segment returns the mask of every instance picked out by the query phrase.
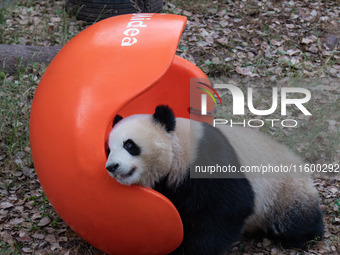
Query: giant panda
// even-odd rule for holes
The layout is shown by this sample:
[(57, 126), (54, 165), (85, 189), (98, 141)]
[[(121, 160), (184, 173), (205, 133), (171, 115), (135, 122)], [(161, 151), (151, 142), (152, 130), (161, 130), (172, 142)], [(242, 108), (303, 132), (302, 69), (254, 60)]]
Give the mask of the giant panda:
[(268, 137), (255, 130), (241, 127), (228, 127), (224, 125), (215, 126), (183, 118), (175, 118), (173, 111), (167, 106), (161, 105), (156, 107), (154, 115), (142, 114), (132, 115), (125, 118), (117, 115), (114, 120), (114, 126), (108, 137), (108, 156), (106, 165), (109, 175), (125, 186), (135, 184), (155, 189), (169, 198), (176, 207), (182, 219), (184, 230), (184, 238), (182, 244), (173, 254), (217, 255), (226, 253), (243, 233), (263, 233), (272, 238), (281, 242), (284, 247), (306, 248), (308, 241), (321, 239), (323, 235), (323, 221), (317, 192), (310, 177), (297, 178), (293, 175), (286, 173), (279, 176), (274, 175), (268, 178), (257, 174), (239, 173), (236, 177), (228, 174), (223, 178), (190, 178), (191, 167), (202, 162), (202, 158), (210, 163), (219, 162), (219, 164), (230, 165), (237, 167), (265, 164), (291, 164), (302, 165), (303, 161), (282, 145), (275, 142)]

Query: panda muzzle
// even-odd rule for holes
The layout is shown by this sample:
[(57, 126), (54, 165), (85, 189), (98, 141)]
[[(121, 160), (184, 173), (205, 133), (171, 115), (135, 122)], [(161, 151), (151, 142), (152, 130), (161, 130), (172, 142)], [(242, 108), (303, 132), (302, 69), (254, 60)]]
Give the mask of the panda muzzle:
[(113, 164), (112, 164), (106, 167), (106, 168), (110, 173), (114, 174), (119, 167), (119, 164), (117, 163)]
[(106, 167), (106, 168), (113, 177), (117, 179), (120, 179), (132, 176), (137, 168), (136, 167), (132, 167), (130, 171), (126, 173), (125, 174), (120, 172), (119, 170), (117, 171), (118, 167), (119, 169), (119, 164), (112, 164)]

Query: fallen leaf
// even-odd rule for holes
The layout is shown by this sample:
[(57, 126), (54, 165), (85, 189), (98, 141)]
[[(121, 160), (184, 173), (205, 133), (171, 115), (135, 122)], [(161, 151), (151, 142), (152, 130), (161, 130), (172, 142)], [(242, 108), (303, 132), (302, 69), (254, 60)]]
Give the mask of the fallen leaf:
[(239, 66), (237, 66), (235, 70), (236, 70), (236, 72), (242, 75), (245, 75), (250, 73), (250, 70), (246, 68), (242, 68)]
[(48, 251), (44, 249), (43, 250), (39, 250), (35, 252), (35, 255), (46, 255), (50, 254), (50, 251)]
[(31, 242), (32, 240), (30, 237), (25, 235), (26, 236), (19, 236), (17, 239), (18, 241), (23, 242)]
[(275, 71), (274, 71), (276, 75), (280, 76), (282, 73), (282, 68), (280, 67), (275, 68)]
[(238, 52), (237, 55), (238, 58), (243, 59), (241, 58), (246, 58), (246, 54), (243, 52)]
[(303, 73), (309, 77), (310, 77), (314, 76), (314, 72), (310, 72), (306, 70), (303, 70)]
[(56, 242), (56, 238), (55, 235), (50, 234), (46, 236), (45, 239), (47, 242), (54, 243)]
[(309, 45), (307, 44), (311, 44), (317, 41), (317, 37), (316, 37), (313, 35), (302, 39), (301, 43), (304, 44)]
[(301, 52), (299, 49), (294, 50), (290, 49), (289, 51), (288, 49), (286, 53), (290, 56), (296, 55), (297, 54)]
[(316, 10), (312, 10), (310, 14), (312, 16), (316, 16), (317, 15), (317, 11)]
[(336, 194), (339, 192), (338, 188), (334, 187), (335, 186), (331, 186), (329, 187), (328, 188), (328, 189), (331, 193)]
[(214, 64), (220, 64), (221, 63), (218, 57), (214, 57), (212, 60)]
[(248, 52), (247, 55), (249, 59), (253, 59), (255, 56), (252, 52)]
[(299, 59), (295, 58), (292, 58), (290, 61), (292, 65), (295, 65), (300, 62)]
[(26, 253), (32, 253), (32, 249), (27, 247), (22, 248), (22, 252), (23, 251)]
[(329, 125), (331, 126), (335, 126), (337, 122), (336, 120), (328, 120)]
[(313, 53), (318, 53), (319, 49), (318, 51), (318, 48), (316, 44), (312, 44), (308, 49), (308, 51), (312, 52)]
[(51, 221), (49, 217), (45, 216), (47, 217), (44, 217), (39, 221), (38, 226), (41, 227), (47, 226)]
[(58, 242), (54, 242), (53, 244), (52, 242), (51, 250), (53, 251), (57, 249), (62, 249), (62, 248), (59, 244)]
[(45, 238), (45, 235), (37, 233), (33, 235), (30, 237), (41, 240)]
[(253, 74), (250, 68), (247, 67), (243, 68), (239, 67), (241, 66), (237, 66), (235, 70), (236, 70), (236, 72), (242, 75), (248, 76), (252, 77), (259, 76), (258, 74)]
[(13, 245), (14, 241), (12, 236), (6, 231), (0, 233), (2, 234), (0, 235), (5, 242), (11, 245)]
[(218, 39), (217, 38), (217, 42), (218, 42), (223, 45), (226, 46), (228, 45), (229, 39), (225, 37), (222, 38)]
[(277, 46), (281, 46), (285, 41), (286, 40), (278, 41), (273, 39), (269, 41), (271, 42), (270, 43), (273, 45)]
[(183, 15), (185, 16), (189, 16), (189, 17), (193, 15), (191, 12), (187, 11), (183, 11)]
[(12, 203), (8, 202), (3, 202), (0, 204), (0, 208), (3, 209), (5, 209), (10, 208), (14, 206)]
[(261, 44), (260, 40), (256, 39), (258, 38), (253, 38), (252, 41), (255, 45), (260, 45)]
[(201, 47), (205, 47), (209, 45), (209, 43), (205, 41), (199, 41), (198, 40), (197, 45)]
[(324, 44), (324, 46), (331, 50), (335, 49), (338, 45), (340, 40), (340, 36), (338, 35), (332, 34), (327, 35), (325, 38), (322, 39), (322, 40)]
[(31, 219), (32, 217), (32, 220), (36, 220), (41, 218), (41, 212), (36, 212), (32, 215)]
[(10, 226), (11, 225), (17, 225), (21, 224), (24, 220), (23, 218), (15, 218), (9, 221)]

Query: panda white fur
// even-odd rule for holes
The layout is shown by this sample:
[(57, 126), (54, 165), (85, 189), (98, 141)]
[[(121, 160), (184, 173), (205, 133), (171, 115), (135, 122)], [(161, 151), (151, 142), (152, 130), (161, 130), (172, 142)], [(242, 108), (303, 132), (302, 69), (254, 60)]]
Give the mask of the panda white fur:
[[(196, 179), (190, 178), (190, 165), (200, 165), (203, 157), (205, 163), (218, 163), (222, 165), (244, 166), (261, 165), (291, 165), (303, 165), (302, 161), (285, 147), (275, 142), (259, 132), (245, 128), (231, 128), (221, 125), (214, 129), (211, 125), (182, 118), (175, 118), (171, 109), (166, 106), (158, 106), (153, 115), (133, 115), (123, 119), (117, 115), (114, 121), (114, 127), (109, 135), (108, 144), (109, 149), (106, 167), (110, 175), (123, 185), (135, 184), (153, 188), (168, 197), (176, 207), (182, 218), (184, 230), (184, 240), (174, 254), (222, 254), (231, 248), (232, 244), (239, 239), (242, 233), (262, 233), (281, 242), (284, 247), (306, 248), (307, 241), (323, 238), (323, 224), (318, 195), (310, 177), (298, 178), (287, 173), (279, 177), (265, 178), (256, 174), (242, 174), (236, 178), (218, 178)], [(213, 145), (214, 153), (210, 153)]]

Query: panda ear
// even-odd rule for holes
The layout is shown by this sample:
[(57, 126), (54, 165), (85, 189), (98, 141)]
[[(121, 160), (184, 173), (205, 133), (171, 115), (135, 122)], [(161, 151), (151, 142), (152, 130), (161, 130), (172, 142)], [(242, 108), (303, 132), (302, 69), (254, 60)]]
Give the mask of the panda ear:
[(114, 127), (119, 121), (123, 119), (123, 117), (119, 115), (116, 115), (113, 122), (112, 127)]
[(176, 122), (175, 117), (173, 112), (168, 106), (164, 105), (160, 105), (156, 107), (155, 112), (153, 115), (153, 118), (156, 123), (158, 123), (162, 124), (165, 128), (167, 132), (170, 132), (175, 130), (175, 126)]

